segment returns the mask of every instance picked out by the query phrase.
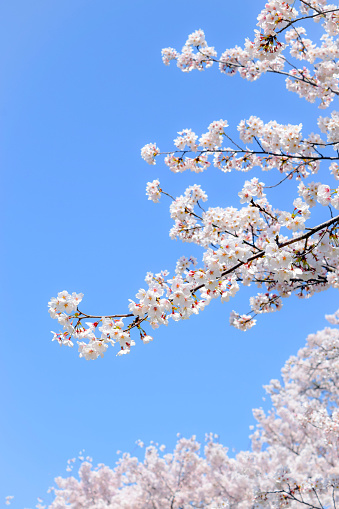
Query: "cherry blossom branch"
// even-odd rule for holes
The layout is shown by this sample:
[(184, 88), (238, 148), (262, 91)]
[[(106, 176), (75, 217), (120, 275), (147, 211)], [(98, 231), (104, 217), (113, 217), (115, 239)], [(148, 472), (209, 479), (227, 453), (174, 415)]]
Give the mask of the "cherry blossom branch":
[(286, 498), (290, 498), (289, 499), (311, 508), (314, 509), (320, 509), (319, 506), (315, 506), (314, 504), (309, 503), (305, 501), (301, 498), (299, 499), (295, 497), (291, 490), (288, 491), (284, 490), (277, 490), (273, 491), (269, 491), (264, 493), (267, 494), (277, 494), (281, 493), (286, 495)]
[(299, 165), (289, 173), (282, 179), (276, 184), (275, 184), (271, 186), (265, 186), (264, 189), (272, 189), (278, 186), (284, 182), (285, 180), (290, 179), (290, 178), (293, 174), (297, 172), (301, 165)]
[[(309, 229), (310, 231), (302, 235), (289, 240), (282, 243), (277, 242), (278, 247), (282, 248), (310, 237), (319, 231), (338, 222), (339, 222), (339, 215), (315, 227)], [(245, 261), (240, 261), (232, 267), (226, 270), (221, 274), (220, 279), (230, 274), (242, 266), (251, 263), (251, 262), (264, 256), (266, 252), (263, 250), (258, 253), (254, 254)], [(200, 284), (190, 291), (194, 293), (199, 290), (205, 286), (205, 284)]]
[[(300, 74), (300, 77), (285, 71), (276, 69), (269, 67), (265, 71), (269, 73), (277, 74), (288, 77), (288, 78), (302, 82), (314, 87), (319, 87), (319, 84), (313, 81), (312, 82), (312, 78), (305, 77), (302, 70), (301, 70), (292, 64), (283, 56), (283, 60), (293, 69)], [(246, 69), (246, 65), (236, 62), (228, 63), (213, 57), (204, 54), (198, 46), (197, 49), (202, 56), (206, 57), (206, 61), (201, 62), (203, 63), (212, 62), (220, 64), (225, 65), (230, 68), (241, 68)], [(336, 95), (339, 95), (339, 91), (333, 89), (329, 86), (329, 90)]]
[(329, 220), (324, 222), (317, 226), (312, 228), (306, 228), (308, 232), (300, 236), (280, 244), (277, 241), (279, 248), (284, 247), (285, 247), (301, 240), (307, 239), (319, 231), (330, 226), (335, 224), (339, 222), (339, 215)]
[[(304, 76), (302, 71), (294, 66), (284, 57), (284, 61), (288, 64), (299, 73), (301, 77), (293, 75), (288, 72), (276, 69), (270, 67), (266, 69), (266, 72), (276, 74), (282, 75), (295, 80), (306, 83), (310, 85), (315, 87), (319, 87), (319, 85), (310, 79)], [(227, 63), (223, 61), (213, 57), (206, 55), (197, 47), (198, 52), (203, 56), (206, 57), (206, 61), (203, 61), (203, 63), (212, 62), (228, 66), (230, 68), (241, 68), (246, 69), (246, 66), (238, 62)], [(339, 92), (331, 89), (332, 92), (338, 96)]]
[[(278, 158), (289, 159), (300, 159), (308, 161), (317, 161), (322, 160), (335, 161), (339, 160), (339, 156), (322, 156), (324, 155), (316, 156), (309, 156), (285, 153), (281, 152), (277, 153), (266, 151), (258, 151), (246, 149), (237, 150), (229, 149), (203, 149), (198, 151), (198, 157), (204, 154), (208, 155), (213, 153), (220, 154), (224, 154), (230, 153), (234, 155), (237, 154), (270, 156)], [(175, 154), (180, 153), (182, 158), (186, 154), (190, 154), (194, 152), (190, 150), (175, 150), (170, 152), (160, 152), (156, 155), (171, 155)], [(334, 144), (332, 143), (330, 144), (322, 144), (322, 146), (329, 146)]]
[(317, 12), (317, 14), (311, 15), (303, 16), (299, 18), (296, 18), (292, 20), (284, 20), (287, 24), (286, 26), (276, 32), (276, 35), (277, 34), (281, 33), (292, 25), (302, 20), (315, 18), (320, 16), (324, 16), (325, 14), (329, 14), (333, 12), (338, 12), (339, 10), (339, 9), (333, 9), (326, 11), (319, 11), (313, 6), (312, 6), (305, 1), (304, 0), (300, 0), (301, 2)]
[(253, 197), (250, 202), (250, 204), (253, 208), (254, 207), (258, 208), (261, 213), (269, 216), (273, 221), (273, 222), (277, 222), (278, 218), (275, 216), (274, 216), (271, 214), (259, 204), (255, 202), (254, 203)]

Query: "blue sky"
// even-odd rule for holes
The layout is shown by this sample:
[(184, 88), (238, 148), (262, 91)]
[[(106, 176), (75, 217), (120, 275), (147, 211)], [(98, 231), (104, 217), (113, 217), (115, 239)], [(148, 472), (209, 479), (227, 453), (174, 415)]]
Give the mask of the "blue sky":
[[(245, 334), (228, 326), (230, 310), (247, 311), (251, 287), (226, 304), (215, 302), (197, 317), (159, 329), (152, 344), (137, 344), (130, 355), (116, 358), (114, 348), (107, 351), (105, 358), (90, 363), (78, 358), (77, 349), (59, 348), (49, 332), (59, 326), (48, 316), (47, 301), (61, 289), (85, 293), (82, 308), (85, 312), (106, 315), (127, 310), (128, 301), (143, 285), (146, 271), (174, 270), (177, 257), (193, 254), (199, 257), (202, 253), (191, 245), (170, 241), (168, 234), (171, 223), (165, 198), (156, 206), (145, 198), (145, 183), (158, 177), (164, 189), (178, 196), (191, 184), (200, 183), (209, 196), (209, 206), (238, 206), (237, 192), (241, 189), (244, 175), (222, 174), (213, 168), (203, 174), (171, 174), (162, 163), (149, 167), (140, 157), (140, 148), (153, 141), (163, 150), (171, 149), (177, 131), (187, 127), (201, 134), (213, 120), (227, 119), (234, 134), (239, 120), (254, 115), (284, 123), (303, 123), (305, 133), (314, 130), (319, 110), (285, 90), (283, 80), (276, 76), (265, 77), (255, 83), (226, 77), (214, 69), (204, 73), (182, 74), (174, 65), (165, 68), (160, 59), (161, 48), (171, 46), (180, 49), (191, 31), (204, 28), (208, 42), (220, 52), (251, 37), (263, 1), (243, 0), (241, 10), (233, 2), (190, 0), (155, 1), (73, 0), (14, 0), (0, 3), (0, 54), (1, 76), (0, 92), (1, 236), (2, 240), (0, 309), (2, 319), (0, 452), (0, 507), (4, 506), (5, 495), (14, 495), (13, 509), (35, 507), (37, 496), (44, 497), (55, 476), (65, 474), (66, 461), (83, 449), (98, 462), (115, 465), (117, 450), (135, 452), (135, 440), (154, 441), (173, 447), (178, 432), (185, 436), (196, 434), (201, 441), (207, 431), (219, 434), (222, 443), (237, 451), (249, 447), (249, 427), (253, 422), (251, 408), (263, 405), (263, 384), (278, 376), (285, 359), (303, 345), (306, 335), (325, 326), (324, 314), (337, 308), (337, 293), (333, 291), (307, 300), (288, 299), (280, 313), (261, 317), (257, 326)], [(295, 188), (286, 183), (271, 195), (275, 205), (288, 208), (296, 196)], [(252, 172), (266, 182), (276, 182), (279, 176)]]

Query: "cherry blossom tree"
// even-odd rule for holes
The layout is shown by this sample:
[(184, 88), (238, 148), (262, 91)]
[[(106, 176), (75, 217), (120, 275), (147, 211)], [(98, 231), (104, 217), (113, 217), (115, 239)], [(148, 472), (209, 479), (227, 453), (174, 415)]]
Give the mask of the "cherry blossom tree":
[[(228, 136), (228, 120), (217, 120), (210, 123), (206, 132), (199, 135), (185, 127), (174, 140), (174, 148), (162, 152), (155, 143), (148, 143), (140, 152), (144, 160), (153, 166), (163, 155), (165, 165), (175, 173), (190, 170), (197, 173), (207, 170), (212, 164), (224, 173), (235, 171), (271, 170), (277, 173), (276, 185), (296, 185), (291, 192), (292, 204), (286, 204), (286, 210), (277, 209), (269, 200), (270, 187), (255, 176), (245, 181), (238, 194), (241, 207), (202, 207), (208, 197), (198, 184), (190, 185), (182, 196), (175, 197), (161, 187), (160, 181), (156, 179), (146, 185), (147, 198), (157, 203), (164, 194), (171, 200), (170, 213), (174, 223), (170, 231), (171, 238), (193, 243), (203, 248), (202, 264), (191, 256), (183, 256), (177, 262), (174, 276), (165, 270), (157, 274), (147, 273), (145, 288), (140, 289), (124, 313), (115, 312), (110, 316), (93, 316), (79, 309), (83, 295), (64, 291), (50, 301), (49, 312), (63, 327), (63, 332), (54, 333), (53, 339), (61, 345), (73, 346), (73, 340), (77, 340), (80, 357), (90, 360), (103, 356), (109, 345), (119, 344), (119, 355), (128, 353), (138, 335), (144, 343), (150, 342), (149, 325), (154, 329), (168, 324), (170, 319), (180, 321), (200, 312), (216, 297), (227, 303), (243, 286), (255, 285), (259, 291), (250, 298), (250, 314), (242, 314), (235, 311), (230, 312), (230, 324), (244, 331), (256, 324), (256, 315), (280, 310), (284, 298), (294, 295), (304, 298), (333, 287), (339, 289), (339, 241), (338, 232), (339, 216), (333, 212), (339, 209), (339, 146), (339, 113), (332, 109), (328, 116), (319, 116), (312, 133), (303, 133), (303, 125), (283, 125), (273, 120), (267, 123), (253, 115), (238, 124), (239, 139)], [(190, 34), (181, 52), (169, 47), (162, 51), (163, 63), (167, 65), (174, 61), (183, 72), (206, 70), (217, 64), (221, 73), (254, 81), (267, 73), (279, 74), (285, 79), (287, 90), (323, 109), (328, 109), (339, 94), (339, 46), (337, 36), (339, 29), (339, 7), (324, 0), (270, 0), (258, 16), (258, 27), (252, 40), (247, 39), (243, 47), (236, 46), (218, 55), (215, 49), (207, 44), (204, 33), (201, 29)], [(318, 41), (309, 40), (303, 25), (305, 20), (321, 24), (324, 33)], [(321, 223), (311, 219), (325, 206), (328, 214)], [(321, 179), (314, 176), (321, 171)], [(311, 208), (317, 211), (312, 217)]]
[[(216, 436), (210, 434), (206, 436), (206, 443), (202, 454), (200, 444), (194, 436), (189, 439), (179, 438), (173, 453), (165, 453), (165, 446), (151, 445), (146, 448), (143, 462), (126, 453), (121, 456), (114, 469), (102, 464), (94, 468), (90, 459), (82, 461), (77, 477), (56, 478), (57, 487), (51, 489), (54, 499), (49, 509), (103, 509), (165, 509), (214, 508), (229, 507), (242, 509), (284, 507), (318, 509), (335, 508), (339, 502), (339, 410), (339, 329), (328, 328), (309, 336), (305, 347), (287, 361), (281, 373), (281, 381), (273, 380), (264, 388), (272, 401), (272, 408), (267, 412), (260, 408), (253, 411), (257, 424), (251, 436), (252, 446), (250, 451), (242, 451), (234, 457), (230, 457), (227, 448), (220, 444)], [(339, 324), (339, 311), (326, 317), (333, 324)], [(72, 470), (75, 460), (69, 460), (68, 471)], [(138, 440), (138, 445), (145, 446)]]

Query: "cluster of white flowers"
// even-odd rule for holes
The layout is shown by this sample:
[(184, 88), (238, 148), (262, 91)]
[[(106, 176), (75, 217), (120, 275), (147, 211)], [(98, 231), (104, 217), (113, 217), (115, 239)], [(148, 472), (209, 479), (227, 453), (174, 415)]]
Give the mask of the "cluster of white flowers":
[[(100, 317), (94, 322), (86, 322), (82, 325), (82, 320), (86, 318), (94, 318), (84, 314), (79, 311), (78, 306), (84, 295), (73, 292), (71, 296), (66, 290), (58, 293), (57, 298), (52, 298), (49, 304), (49, 312), (52, 318), (58, 319), (59, 324), (64, 327), (64, 332), (54, 333), (52, 341), (56, 340), (61, 345), (73, 346), (72, 338), (76, 339), (78, 344), (79, 356), (83, 357), (87, 360), (92, 360), (103, 356), (109, 344), (114, 345), (117, 341), (121, 348), (118, 354), (129, 353), (130, 347), (135, 343), (130, 338), (128, 331), (125, 331), (123, 321), (105, 317)], [(97, 338), (96, 330), (100, 331), (101, 335)], [(102, 326), (98, 327), (101, 322)]]
[(138, 302), (130, 300), (129, 309), (133, 315), (143, 318), (147, 315), (150, 325), (154, 328), (158, 328), (160, 324), (168, 325), (168, 317), (176, 321), (188, 318), (192, 313), (197, 312), (198, 303), (194, 299), (191, 294), (192, 284), (187, 282), (179, 274), (168, 282), (164, 278), (162, 273), (154, 275), (149, 273), (146, 280), (149, 286), (147, 290), (141, 288), (136, 295)]
[(264, 35), (269, 35), (274, 34), (278, 30), (280, 30), (288, 25), (288, 22), (297, 16), (297, 11), (290, 5), (292, 2), (277, 0), (272, 0), (266, 3), (265, 7), (258, 16), (258, 21), (257, 25), (263, 30)]
[[(176, 60), (178, 66), (182, 71), (187, 72), (194, 70), (192, 69), (202, 70), (205, 68), (211, 67), (213, 63), (213, 58), (217, 55), (213, 47), (209, 47), (206, 42), (204, 31), (200, 29), (193, 32), (195, 33), (190, 34), (180, 54), (172, 48), (166, 48), (162, 50), (162, 57), (164, 65), (169, 65), (171, 60)], [(198, 48), (198, 52), (194, 52), (194, 48)]]
[(252, 178), (251, 181), (245, 181), (245, 183), (243, 189), (237, 194), (240, 198), (240, 203), (244, 203), (249, 202), (254, 198), (252, 197), (258, 197), (262, 198), (266, 196), (264, 192), (263, 191), (264, 183), (260, 182), (258, 178)]
[(324, 184), (320, 184), (318, 187), (317, 192), (317, 201), (322, 205), (326, 206), (330, 204), (331, 202), (331, 191), (329, 186)]
[(161, 191), (160, 184), (159, 180), (155, 180), (147, 183), (146, 188), (146, 196), (147, 194), (149, 200), (153, 201), (154, 203), (158, 203), (160, 199), (161, 195)]
[(339, 209), (339, 187), (333, 190), (331, 190), (330, 186), (325, 184), (319, 184), (317, 188), (317, 200), (321, 205), (326, 206), (330, 205), (336, 209)]
[(327, 140), (329, 144), (333, 144), (333, 149), (338, 151), (339, 147), (339, 113), (335, 111), (331, 112), (331, 117), (318, 117), (318, 125), (321, 131), (327, 135)]
[(190, 35), (189, 36), (186, 43), (186, 46), (205, 47), (207, 46), (204, 33), (203, 30), (199, 29), (194, 32)]
[(155, 164), (155, 158), (160, 152), (159, 148), (154, 143), (150, 143), (145, 146), (141, 149), (141, 155), (144, 160), (149, 164)]
[(280, 212), (278, 219), (279, 223), (284, 226), (293, 231), (304, 230), (305, 226), (305, 221), (310, 217), (309, 206), (304, 202), (303, 202), (301, 198), (297, 198), (293, 203), (295, 208), (293, 214), (285, 211)]
[(199, 155), (193, 158), (187, 157), (184, 158), (180, 156), (177, 157), (175, 154), (171, 154), (165, 157), (165, 163), (174, 173), (178, 173), (182, 172), (186, 170), (190, 170), (196, 173), (202, 172), (208, 168), (211, 164), (208, 160), (208, 154), (200, 153)]
[(165, 65), (169, 65), (172, 60), (176, 60), (178, 56), (178, 52), (174, 49), (170, 47), (169, 47), (162, 50), (162, 58), (163, 62)]
[(192, 256), (189, 258), (185, 257), (187, 256), (183, 256), (178, 259), (175, 270), (176, 274), (181, 274), (186, 271), (187, 271), (191, 264), (194, 266), (198, 265), (197, 264), (197, 260), (196, 258)]
[(298, 189), (299, 194), (305, 201), (309, 207), (313, 207), (316, 205), (317, 201), (317, 194), (318, 188), (321, 184), (320, 182), (314, 183), (316, 182), (309, 182), (307, 186), (303, 183), (305, 182), (300, 182)]
[(241, 330), (244, 331), (248, 330), (253, 327), (256, 323), (256, 320), (250, 315), (243, 314), (241, 315), (237, 313), (233, 310), (230, 315), (230, 324), (236, 328)]
[(250, 298), (250, 304), (253, 311), (258, 314), (271, 312), (281, 308), (282, 304), (281, 299), (278, 295), (266, 293), (267, 294), (259, 294), (256, 296)]
[(281, 153), (281, 151), (291, 153), (295, 153), (300, 149), (302, 124), (296, 125), (290, 125), (285, 126), (279, 124), (275, 121), (271, 121), (266, 124), (263, 123), (261, 119), (252, 116), (247, 120), (240, 121), (238, 128), (240, 139), (246, 143), (252, 143), (254, 138), (258, 138), (262, 147), (266, 152)]
[(190, 129), (185, 129), (177, 134), (181, 135), (173, 141), (176, 147), (180, 150), (181, 150), (185, 149), (187, 145), (188, 146), (190, 150), (194, 152), (196, 151), (198, 146), (196, 143), (197, 135)]
[(59, 292), (57, 298), (52, 298), (48, 305), (49, 305), (49, 312), (52, 318), (59, 318), (62, 314), (64, 312), (68, 314), (71, 314), (76, 311), (80, 302), (82, 301), (83, 296), (82, 292), (78, 294), (74, 292), (70, 295), (67, 291)]

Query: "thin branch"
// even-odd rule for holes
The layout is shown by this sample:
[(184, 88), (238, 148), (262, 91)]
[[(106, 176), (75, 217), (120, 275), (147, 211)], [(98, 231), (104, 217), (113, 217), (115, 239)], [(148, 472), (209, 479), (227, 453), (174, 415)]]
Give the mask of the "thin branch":
[[(318, 156), (302, 155), (286, 153), (278, 153), (266, 151), (254, 151), (242, 149), (237, 150), (231, 149), (204, 149), (199, 152), (199, 155), (208, 154), (232, 154), (233, 156), (237, 154), (257, 155), (262, 156), (271, 156), (276, 158), (293, 159), (302, 159), (306, 164), (310, 161), (317, 161), (321, 160), (323, 161), (327, 160), (331, 161), (335, 161), (339, 159), (339, 156), (324, 156), (322, 155)], [(161, 152), (157, 155), (172, 155), (178, 153), (182, 154), (182, 156), (187, 153), (193, 153), (192, 151), (186, 150), (185, 151), (179, 150), (175, 150), (170, 152)], [(328, 146), (333, 145), (334, 143), (328, 144), (317, 144), (315, 145)], [(299, 143), (303, 143), (303, 139), (302, 141)]]

